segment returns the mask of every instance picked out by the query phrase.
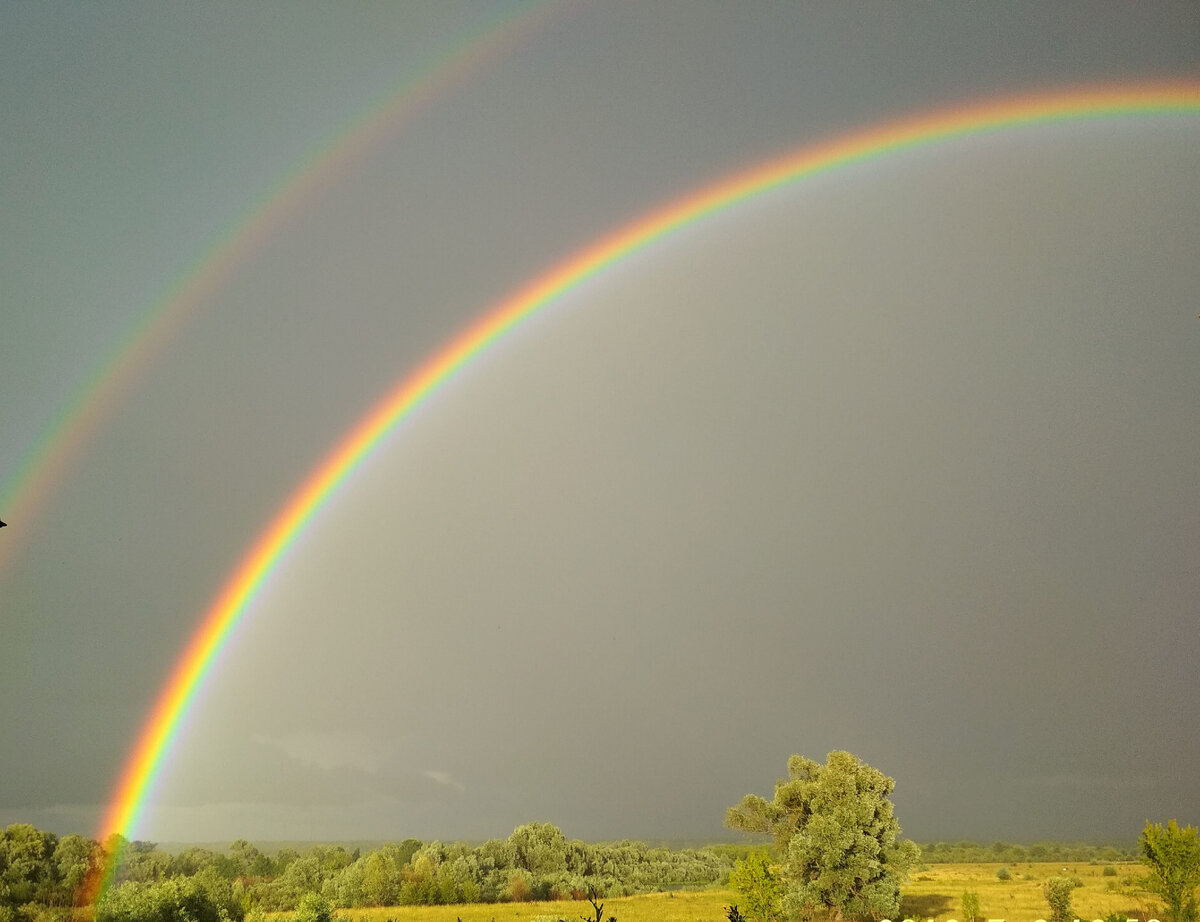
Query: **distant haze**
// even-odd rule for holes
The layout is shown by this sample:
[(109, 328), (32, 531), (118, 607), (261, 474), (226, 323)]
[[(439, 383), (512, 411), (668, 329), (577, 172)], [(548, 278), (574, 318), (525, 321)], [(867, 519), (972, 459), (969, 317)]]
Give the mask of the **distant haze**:
[[(659, 241), (590, 280), (465, 368), (371, 455), (280, 564), (215, 665), (133, 836), (164, 841), (490, 839), (536, 819), (583, 839), (720, 839), (724, 810), (751, 790), (769, 797), (789, 754), (848, 749), (895, 778), (898, 820), (910, 838), (1132, 840), (1146, 820), (1197, 822), (1200, 553), (1199, 117), (1160, 116), (1049, 125), (971, 137), (861, 163), (735, 206)], [(247, 249), (137, 376), (32, 521), (6, 520), (0, 541), (15, 546), (0, 574), (0, 820), (91, 834), (152, 703), (216, 592), (296, 485), (390, 387), (486, 308), (598, 237), (700, 187), (786, 151), (917, 112), (1054, 87), (1200, 76), (1200, 8), (1193, 4), (795, 5), (690, 3), (512, 5), (9, 5), (0, 9), (0, 278), (0, 481), (6, 491), (59, 412), (184, 276), (293, 171), (422, 72), (426, 96), (332, 174), (295, 195), (285, 221)], [(451, 73), (436, 63), (500, 22), (513, 32)]]

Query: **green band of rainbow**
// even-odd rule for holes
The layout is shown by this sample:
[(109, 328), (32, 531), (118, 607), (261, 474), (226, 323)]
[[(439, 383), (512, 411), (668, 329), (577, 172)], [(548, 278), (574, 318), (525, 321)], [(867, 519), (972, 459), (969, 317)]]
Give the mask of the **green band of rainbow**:
[(720, 181), (637, 220), (567, 259), (496, 305), (396, 386), (362, 419), (306, 479), (257, 539), (209, 608), (156, 703), (125, 766), (100, 830), (100, 838), (134, 829), (149, 791), (163, 766), (164, 758), (209, 670), (236, 625), (283, 556), (307, 524), (377, 444), (455, 372), (513, 328), (601, 270), (671, 232), (732, 205), (790, 183), (873, 158), (966, 135), (1046, 123), (1161, 114), (1200, 116), (1200, 82), (1095, 88), (1017, 98), (937, 112), (889, 124), (810, 147)]

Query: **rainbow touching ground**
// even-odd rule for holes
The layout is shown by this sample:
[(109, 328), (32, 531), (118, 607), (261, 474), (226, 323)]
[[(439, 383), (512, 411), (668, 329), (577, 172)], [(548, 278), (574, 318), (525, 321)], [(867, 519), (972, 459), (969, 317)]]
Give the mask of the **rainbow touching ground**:
[[(967, 105), (899, 120), (805, 148), (719, 181), (636, 220), (569, 257), (494, 306), (394, 387), (359, 421), (308, 476), (257, 538), (212, 602), (162, 690), (124, 766), (98, 833), (101, 840), (114, 833), (129, 834), (135, 829), (174, 740), (181, 732), (189, 709), (234, 629), (298, 535), (381, 441), (444, 382), (484, 350), (525, 321), (601, 271), (677, 229), (779, 187), (865, 161), (959, 137), (1041, 124), (1162, 115), (1200, 119), (1200, 82), (1100, 87), (1037, 94)], [(104, 870), (100, 886), (111, 875), (111, 867)]]

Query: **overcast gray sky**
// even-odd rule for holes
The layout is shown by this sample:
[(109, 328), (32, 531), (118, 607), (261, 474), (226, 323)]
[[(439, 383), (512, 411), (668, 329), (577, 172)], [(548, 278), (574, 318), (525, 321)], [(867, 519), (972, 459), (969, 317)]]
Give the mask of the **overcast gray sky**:
[[(1132, 839), (1146, 819), (1197, 822), (1200, 457), (1200, 118), (1175, 116), (1050, 125), (968, 138), (870, 161), (742, 204), (657, 242), (574, 292), (466, 368), (385, 443), (317, 519), (257, 599), (208, 680), (135, 835), (150, 839), (491, 837), (540, 819), (581, 838), (720, 836), (723, 810), (751, 790), (768, 795), (789, 754), (848, 749), (897, 778), (897, 816), (913, 838)], [(914, 113), (1057, 87), (1200, 76), (1200, 8), (1195, 4), (730, 4), (688, 3), (7, 4), (0, 8), (0, 484), (6, 492), (63, 407), (211, 249), (277, 188), (294, 201), (138, 372), (33, 517), (0, 531), (0, 820), (91, 833), (152, 703), (204, 611), (257, 534), (310, 470), (396, 381), (491, 304), (601, 235), (695, 189), (778, 154)], [(422, 102), (300, 193), (286, 179), (422, 73)], [(507, 37), (449, 69), (438, 62), (500, 28)]]

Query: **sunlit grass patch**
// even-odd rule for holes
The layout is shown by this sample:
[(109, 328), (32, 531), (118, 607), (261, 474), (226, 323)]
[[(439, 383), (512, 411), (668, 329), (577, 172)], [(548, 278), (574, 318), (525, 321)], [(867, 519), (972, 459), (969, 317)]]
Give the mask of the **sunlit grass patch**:
[[(968, 890), (979, 894), (980, 909), (984, 919), (1003, 919), (1007, 922), (1036, 922), (1050, 915), (1043, 887), (1047, 879), (1060, 876), (1077, 878), (1083, 885), (1074, 889), (1071, 899), (1075, 918), (1089, 922), (1117, 912), (1144, 922), (1152, 918), (1162, 918), (1157, 900), (1133, 883), (1145, 870), (1137, 863), (1112, 863), (1118, 874), (1105, 876), (1100, 866), (1080, 862), (998, 863), (987, 864), (935, 864), (913, 874), (902, 890), (902, 918), (946, 922), (951, 919), (964, 922), (961, 904), (962, 894)], [(998, 879), (997, 872), (1003, 867), (1010, 868), (1011, 880)]]
[[(568, 922), (580, 922), (580, 917), (595, 918), (591, 904), (585, 900), (512, 903), (388, 907), (340, 910), (335, 914), (346, 922), (466, 922), (533, 922), (538, 919), (564, 919)], [(598, 899), (604, 906), (604, 920), (614, 915), (619, 922), (723, 922), (727, 905), (737, 902), (737, 895), (727, 888), (677, 891)], [(291, 914), (279, 914), (281, 919)]]

